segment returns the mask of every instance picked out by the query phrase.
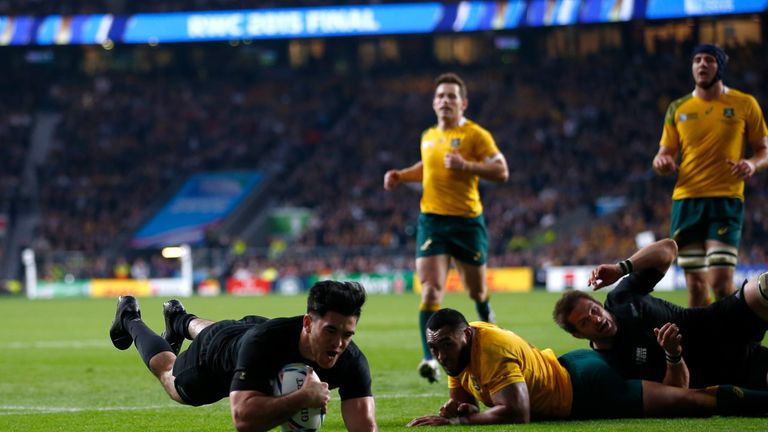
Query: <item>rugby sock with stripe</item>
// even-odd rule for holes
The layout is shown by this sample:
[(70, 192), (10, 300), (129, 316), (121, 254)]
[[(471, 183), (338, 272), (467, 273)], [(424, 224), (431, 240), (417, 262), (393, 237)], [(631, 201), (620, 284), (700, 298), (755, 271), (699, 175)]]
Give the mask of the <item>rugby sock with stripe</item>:
[(721, 386), (709, 387), (705, 390), (709, 393), (715, 388), (716, 405), (716, 410), (718, 415), (745, 416), (751, 416), (768, 414), (768, 391), (753, 390), (731, 385), (719, 385)]
[(126, 319), (123, 324), (133, 339), (136, 347), (145, 364), (149, 367), (149, 362), (152, 357), (159, 353), (164, 351), (173, 352), (167, 341), (152, 331), (140, 318)]

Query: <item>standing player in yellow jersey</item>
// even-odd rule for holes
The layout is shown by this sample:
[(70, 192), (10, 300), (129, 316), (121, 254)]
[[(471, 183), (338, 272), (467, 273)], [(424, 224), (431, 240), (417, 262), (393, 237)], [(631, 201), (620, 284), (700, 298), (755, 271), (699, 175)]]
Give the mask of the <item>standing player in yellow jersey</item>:
[(384, 177), (384, 190), (392, 190), (403, 182), (422, 182), (423, 186), (417, 237), (416, 269), (422, 288), (419, 316), (420, 331), (424, 356), (418, 368), (420, 374), (430, 382), (437, 382), (439, 369), (426, 344), (425, 327), (427, 320), (440, 308), (444, 294), (444, 286), (452, 257), (464, 285), (475, 302), (480, 319), (487, 322), (495, 321), (489, 302), (486, 281), (487, 236), (478, 187), (479, 178), (504, 183), (508, 177), (507, 163), (490, 133), (463, 116), (468, 104), (466, 85), (460, 77), (452, 73), (438, 75), (432, 104), (438, 123), (424, 132), (421, 138), (421, 161), (404, 169), (387, 171)]
[[(709, 290), (711, 286), (718, 300), (734, 292), (733, 276), (737, 259), (743, 221), (744, 203), (744, 180), (768, 164), (768, 131), (759, 105), (752, 96), (725, 86), (721, 78), (729, 57), (715, 45), (703, 44), (693, 50), (692, 71), (695, 87), (693, 92), (671, 103), (666, 113), (660, 147), (653, 161), (653, 169), (662, 176), (677, 172), (678, 176), (673, 194), (671, 234), (680, 247), (678, 263), (685, 271), (690, 307), (703, 306), (709, 303)], [(744, 158), (745, 142), (751, 146), (751, 158)], [(678, 154), (681, 158), (678, 166)]]
[[(408, 426), (434, 426), (456, 424), (508, 424), (553, 419), (578, 419), (725, 415), (762, 416), (768, 411), (768, 392), (749, 390), (729, 385), (714, 386), (703, 390), (694, 390), (668, 386), (656, 382), (625, 379), (598, 351), (576, 350), (557, 358), (551, 349), (539, 350), (514, 333), (483, 322), (468, 323), (462, 314), (452, 309), (443, 309), (432, 316), (427, 325), (427, 338), (432, 352), (449, 376), (449, 399), (440, 409), (438, 414), (419, 417), (410, 422)], [(478, 402), (490, 407), (481, 413)]]

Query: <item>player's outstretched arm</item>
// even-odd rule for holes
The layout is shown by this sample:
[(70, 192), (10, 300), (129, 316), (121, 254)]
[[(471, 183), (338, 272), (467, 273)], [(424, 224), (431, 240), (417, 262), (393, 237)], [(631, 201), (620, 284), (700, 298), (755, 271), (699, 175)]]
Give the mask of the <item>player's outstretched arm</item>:
[(479, 411), (476, 400), (468, 393), (460, 387), (450, 388), (450, 398), (440, 409), (438, 415), (431, 415), (419, 417), (412, 420), (407, 426), (434, 426), (458, 424), (467, 422), (466, 416), (475, 413)]
[(290, 416), (303, 408), (319, 408), (324, 409), (330, 399), (330, 393), (327, 383), (321, 382), (315, 374), (310, 372), (300, 390), (281, 396), (269, 396), (257, 391), (246, 390), (230, 392), (230, 403), (232, 419), (237, 432), (256, 432), (267, 431), (287, 421)]
[(592, 270), (588, 282), (588, 286), (591, 286), (595, 290), (611, 285), (621, 278), (624, 274), (619, 264), (601, 264)]
[(351, 432), (374, 432), (378, 431), (375, 418), (375, 406), (374, 397), (364, 397), (348, 399), (341, 402), (341, 412), (347, 430)]
[(466, 416), (467, 424), (498, 424), (529, 423), (531, 419), (529, 394), (527, 386), (525, 382), (519, 382), (510, 385), (491, 395), (494, 406), (483, 412), (479, 412)]
[(678, 247), (676, 242), (671, 239), (663, 239), (642, 248), (633, 254), (629, 259), (633, 264), (633, 271), (637, 271), (654, 268), (660, 272), (665, 273), (676, 259), (678, 252)]
[[(493, 406), (482, 413), (475, 409), (469, 409), (466, 414), (462, 413), (457, 417), (449, 418), (441, 416), (426, 416), (417, 418), (411, 421), (407, 426), (436, 426), (456, 424), (505, 424), (530, 423), (530, 401), (527, 386), (524, 382), (514, 383), (491, 395)], [(461, 406), (469, 405), (465, 403)]]
[(670, 239), (663, 239), (638, 250), (629, 259), (616, 264), (603, 264), (595, 268), (590, 276), (589, 285), (596, 290), (614, 283), (624, 275), (630, 273), (648, 269), (655, 269), (662, 273), (666, 273), (669, 268), (677, 257), (678, 250), (676, 242)]

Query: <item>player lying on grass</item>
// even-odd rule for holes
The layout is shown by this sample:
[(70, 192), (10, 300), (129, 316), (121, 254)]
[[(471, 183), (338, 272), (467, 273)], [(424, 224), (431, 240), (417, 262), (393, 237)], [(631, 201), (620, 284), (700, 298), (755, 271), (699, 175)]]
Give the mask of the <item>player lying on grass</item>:
[[(229, 395), (233, 423), (238, 431), (266, 431), (278, 426), (302, 408), (325, 408), (330, 398), (329, 389), (339, 388), (342, 416), (348, 431), (377, 431), (369, 367), (365, 356), (352, 340), (366, 297), (365, 291), (359, 283), (324, 281), (315, 284), (309, 291), (306, 315), (273, 319), (255, 316), (213, 323), (187, 313), (180, 302), (172, 300), (164, 304), (166, 331), (161, 338), (142, 322), (137, 300), (129, 296), (119, 297), (115, 319), (110, 329), (111, 340), (117, 349), (126, 350), (133, 342), (150, 371), (157, 377), (170, 397), (180, 403), (195, 406), (213, 403)], [(300, 390), (285, 396), (274, 397), (270, 380), (275, 378), (279, 370), (288, 363), (304, 363), (313, 368), (320, 379), (308, 378)], [(185, 337), (193, 340), (186, 351), (177, 354)]]
[(593, 270), (589, 283), (596, 289), (611, 285), (628, 273), (608, 295), (604, 306), (587, 293), (576, 291), (566, 292), (555, 306), (554, 319), (564, 329), (576, 337), (589, 339), (593, 348), (611, 354), (624, 374), (630, 378), (645, 379), (678, 386), (699, 388), (722, 383), (732, 383), (751, 388), (768, 389), (768, 349), (760, 344), (768, 327), (768, 273), (747, 282), (735, 293), (702, 308), (685, 308), (649, 295), (677, 257), (677, 246), (673, 240), (665, 239), (640, 249), (628, 259), (616, 264), (602, 264)]
[[(768, 412), (768, 392), (744, 389), (728, 385), (695, 390), (669, 386), (655, 382), (625, 379), (600, 353), (592, 350), (576, 350), (557, 358), (551, 349), (539, 350), (512, 332), (484, 322), (468, 323), (462, 314), (452, 309), (442, 309), (429, 320), (426, 333), (430, 349), (448, 375), (449, 399), (440, 409), (438, 414), (415, 418), (408, 426), (463, 424), (493, 424), (526, 423), (536, 420), (690, 416), (729, 415), (762, 415)], [(491, 408), (480, 412), (479, 401)]]

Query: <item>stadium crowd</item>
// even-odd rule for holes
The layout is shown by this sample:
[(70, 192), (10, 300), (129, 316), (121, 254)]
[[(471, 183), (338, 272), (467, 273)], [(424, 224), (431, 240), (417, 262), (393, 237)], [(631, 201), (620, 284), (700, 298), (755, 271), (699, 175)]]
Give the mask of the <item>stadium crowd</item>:
[[(47, 85), (49, 104), (62, 115), (47, 162), (38, 170), (43, 221), (33, 245), (42, 252), (77, 251), (93, 257), (109, 249), (132, 259), (140, 254), (119, 248), (186, 176), (196, 172), (229, 169), (261, 169), (281, 180), (265, 197), (271, 204), (311, 208), (314, 214), (306, 231), (281, 253), (236, 260), (241, 268), (273, 267), (300, 274), (323, 268), (365, 270), (411, 267), (419, 190), (387, 195), (381, 185), (381, 174), (390, 166), (405, 166), (419, 157), (419, 134), (435, 120), (430, 105), (433, 76), (446, 70), (459, 70), (470, 87), (468, 117), (489, 128), (509, 162), (510, 180), (505, 185), (482, 185), (490, 242), (490, 266), (589, 264), (628, 254), (635, 249), (635, 234), (649, 230), (658, 238), (667, 236), (672, 179), (653, 177), (650, 162), (658, 146), (664, 111), (671, 98), (692, 89), (685, 45), (658, 48), (658, 54), (614, 51), (567, 59), (517, 55), (512, 63), (457, 68), (427, 60), (415, 65), (393, 64), (366, 71), (350, 67), (342, 74), (332, 66), (300, 68), (263, 68), (256, 72), (214, 53), (195, 59), (194, 50), (178, 47), (188, 63), (156, 62), (142, 71), (109, 71), (60, 77)], [(765, 262), (764, 242), (768, 233), (765, 174), (748, 180), (745, 231), (740, 263)], [(726, 75), (725, 84), (753, 93), (765, 108), (768, 65), (757, 46), (730, 47), (733, 62)], [(0, 122), (0, 132), (23, 141), (31, 123), (28, 106)], [(23, 153), (3, 161), (3, 186), (15, 182)], [(604, 215), (595, 203), (605, 198), (622, 198), (623, 208)], [(112, 272), (115, 262), (94, 265), (89, 262), (73, 273)], [(586, 207), (589, 217), (579, 220), (571, 215)], [(349, 251), (376, 250), (376, 255)]]
[(32, 88), (29, 80), (21, 79), (12, 83), (10, 81), (0, 84), (0, 141), (2, 148), (0, 159), (0, 262), (2, 262), (5, 252), (4, 244), (11, 226), (14, 222), (18, 213), (31, 205), (27, 188), (22, 190), (22, 176), (30, 145), (30, 136), (32, 129), (37, 100), (36, 93)]
[(32, 115), (34, 108), (31, 100), (25, 101), (19, 92), (5, 88), (0, 90), (0, 97), (4, 101), (0, 108), (0, 140), (3, 144), (3, 156), (0, 160), (0, 211), (9, 213), (19, 192), (20, 181), (29, 143), (29, 137), (33, 120)]
[[(653, 176), (649, 162), (658, 144), (663, 116), (671, 97), (691, 87), (688, 63), (679, 61), (686, 48), (663, 50), (661, 55), (643, 56), (613, 52), (582, 58), (517, 62), (506, 70), (484, 68), (462, 73), (470, 87), (468, 116), (491, 129), (508, 160), (511, 180), (502, 186), (486, 185), (484, 192), (491, 248), (490, 265), (587, 264), (633, 251), (637, 232), (652, 231), (657, 239), (668, 235), (671, 181)], [(380, 172), (388, 166), (403, 166), (418, 157), (418, 137), (433, 113), (423, 102), (431, 98), (431, 71), (404, 76), (372, 78), (356, 90), (358, 97), (335, 131), (333, 155), (320, 151), (310, 158), (290, 193), (284, 194), (294, 204), (317, 209), (318, 220), (300, 241), (302, 245), (375, 244), (413, 250), (413, 225), (416, 219), (417, 192), (412, 193), (410, 208), (402, 196), (386, 195), (372, 172)], [(758, 176), (749, 181), (743, 263), (761, 262), (765, 224), (762, 219), (766, 178)], [(726, 78), (729, 85), (754, 91), (758, 100), (766, 100), (766, 94), (758, 83), (766, 70), (765, 61), (754, 57), (755, 48), (747, 46), (733, 52), (734, 66)], [(592, 217), (597, 211), (596, 204), (601, 197), (625, 197), (626, 205), (616, 213), (581, 224), (576, 235), (553, 239), (546, 230), (581, 206), (591, 206)], [(339, 196), (331, 202), (326, 196)]]

